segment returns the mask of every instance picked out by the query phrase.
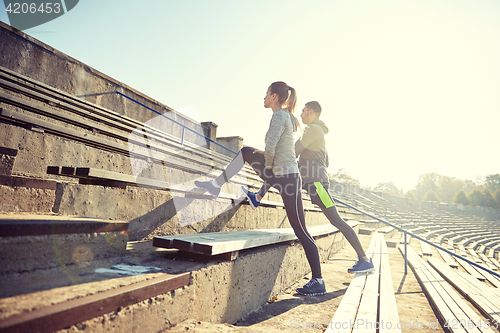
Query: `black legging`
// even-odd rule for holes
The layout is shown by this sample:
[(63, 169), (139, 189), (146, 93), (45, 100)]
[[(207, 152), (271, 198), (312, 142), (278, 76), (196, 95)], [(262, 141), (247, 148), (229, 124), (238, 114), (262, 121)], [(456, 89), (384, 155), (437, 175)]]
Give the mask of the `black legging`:
[(271, 186), (276, 188), (279, 192), (282, 198), (287, 216), (295, 234), (304, 248), (312, 273), (312, 278), (322, 278), (318, 249), (314, 240), (308, 232), (306, 226), (301, 193), (302, 181), (298, 173), (289, 174), (280, 176), (276, 175), (269, 169), (265, 169), (264, 156), (258, 153), (253, 153), (256, 148), (246, 147), (241, 149), (237, 155), (220, 176), (215, 180), (220, 187), (229, 180), (243, 168), (246, 161), (264, 181), (264, 183), (259, 191), (259, 195), (263, 197)]
[(365, 253), (357, 235), (353, 228), (350, 227), (342, 218), (339, 214), (333, 201), (328, 191), (328, 184), (323, 184), (319, 182), (315, 182), (311, 183), (307, 183), (304, 187), (311, 198), (311, 202), (319, 206), (332, 225), (339, 229), (344, 236), (357, 253), (358, 257), (364, 257)]

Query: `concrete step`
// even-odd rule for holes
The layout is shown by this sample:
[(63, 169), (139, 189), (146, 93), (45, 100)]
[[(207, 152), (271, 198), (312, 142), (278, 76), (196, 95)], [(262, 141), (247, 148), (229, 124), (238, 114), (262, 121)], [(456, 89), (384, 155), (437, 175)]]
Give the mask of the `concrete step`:
[(360, 226), (358, 234), (359, 232), (359, 234), (363, 234), (370, 235), (376, 231), (376, 228), (361, 227)]
[(128, 238), (127, 232), (128, 222), (86, 218), (79, 218), (53, 215), (9, 214), (0, 216), (0, 240), (2, 244), (2, 251), (0, 251), (0, 274), (23, 273), (53, 268), (63, 265), (85, 265), (93, 261), (121, 255), (125, 251)]
[(378, 228), (377, 231), (380, 233), (384, 234), (384, 236), (386, 239), (390, 239), (391, 238), (395, 235), (399, 233), (399, 231), (393, 227), (389, 226), (385, 226), (387, 227)]
[[(118, 332), (132, 332), (139, 326), (143, 332), (163, 331), (167, 325), (174, 325), (189, 318), (201, 318), (213, 322), (233, 322), (262, 307), (270, 298), (281, 293), (302, 278), (310, 271), (300, 243), (291, 244), (287, 243), (275, 244), (241, 251), (238, 259), (231, 261), (214, 258), (186, 257), (178, 251), (153, 249), (151, 242), (134, 242), (121, 257), (92, 263), (83, 267), (73, 265), (57, 269), (56, 276), (47, 281), (48, 277), (55, 274), (56, 269), (45, 272), (37, 271), (30, 278), (25, 274), (14, 279), (8, 276), (0, 276), (0, 282), (4, 286), (15, 285), (17, 290), (21, 290), (19, 284), (25, 283), (36, 284), (40, 288), (61, 280), (66, 286), (11, 296), (0, 300), (1, 317), (0, 330), (30, 331), (51, 332), (73, 325), (90, 332), (103, 331), (112, 326)], [(337, 233), (320, 236), (315, 240), (322, 261), (326, 261), (332, 255), (344, 247), (347, 241)], [(119, 271), (132, 264), (137, 272), (142, 268), (156, 271), (125, 277)], [(139, 267), (134, 264), (145, 265), (149, 267)], [(79, 281), (90, 281), (80, 285)]]

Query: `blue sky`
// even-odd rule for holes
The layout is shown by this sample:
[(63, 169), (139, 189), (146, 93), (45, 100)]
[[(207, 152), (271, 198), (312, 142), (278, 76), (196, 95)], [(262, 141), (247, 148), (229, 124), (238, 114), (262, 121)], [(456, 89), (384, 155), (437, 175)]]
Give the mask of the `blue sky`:
[[(263, 98), (270, 83), (281, 80), (297, 89), (299, 106), (296, 116), (306, 102), (317, 99), (323, 107), (322, 118), (330, 129), (327, 139), (332, 173), (343, 167), (364, 186), (375, 186), (381, 182), (391, 182), (407, 191), (416, 185), (419, 175), (432, 172), (457, 178), (474, 180), (478, 177), (500, 173), (500, 60), (500, 2), (495, 0), (459, 1), (424, 0), (420, 1), (224, 1), (82, 0), (72, 11), (52, 21), (24, 32), (108, 75), (199, 121), (212, 121), (219, 125), (218, 136), (242, 136), (245, 144), (262, 148), (272, 111), (263, 108)], [(9, 22), (3, 7), (0, 12), (0, 21)]]

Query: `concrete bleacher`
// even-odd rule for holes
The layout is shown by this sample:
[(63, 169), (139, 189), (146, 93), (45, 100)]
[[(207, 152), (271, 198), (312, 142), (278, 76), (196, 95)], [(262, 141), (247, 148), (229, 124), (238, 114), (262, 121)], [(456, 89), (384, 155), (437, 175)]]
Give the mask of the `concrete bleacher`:
[[(387, 246), (392, 247), (396, 247), (400, 244), (405, 244), (405, 235), (396, 234), (396, 235), (391, 238), (392, 239), (387, 240)], [(411, 235), (407, 234), (406, 237), (406, 244), (410, 244), (412, 238)]]
[(474, 304), (481, 313), (486, 317), (483, 321), (484, 323), (486, 318), (491, 324), (497, 327), (498, 323), (500, 323), (499, 306), (499, 298), (498, 289), (487, 285), (484, 283), (479, 283), (471, 278), (471, 276), (458, 271), (453, 270), (434, 259), (428, 259), (431, 266), (439, 272), (443, 278), (451, 284), (465, 297), (473, 304)]
[[(215, 124), (200, 124), (134, 90), (18, 31), (11, 30), (0, 22), (0, 38), (12, 51), (29, 46), (53, 65), (50, 71), (36, 71), (38, 58), (34, 58), (24, 67), (4, 56), (0, 64), (0, 193), (3, 198), (1, 212), (8, 221), (0, 223), (2, 247), (1, 263), (5, 270), (0, 282), (4, 287), (0, 301), (1, 329), (52, 331), (84, 322), (90, 327), (102, 322), (100, 330), (112, 325), (131, 332), (130, 318), (120, 315), (109, 318), (110, 309), (142, 313), (145, 307), (152, 314), (134, 317), (134, 325), (145, 331), (160, 331), (191, 316), (202, 317), (214, 322), (232, 322), (263, 305), (273, 295), (278, 294), (304, 276), (309, 269), (300, 244), (293, 239), (280, 196), (273, 188), (257, 211), (252, 210), (240, 194), (240, 185), (258, 188), (263, 183), (247, 165), (223, 190), (220, 198), (213, 199), (192, 186), (195, 179), (209, 179), (219, 174), (232, 158), (206, 140), (182, 129), (113, 93), (117, 90), (216, 140)], [(249, 230), (261, 230), (260, 234), (270, 234), (271, 229), (280, 232), (283, 242), (272, 240), (254, 247), (240, 246), (238, 259), (230, 261), (219, 256), (198, 256), (182, 249), (156, 249), (151, 245), (154, 237), (195, 234), (211, 239), (210, 233), (238, 235)], [(322, 261), (344, 246), (344, 238), (327, 221), (321, 211), (305, 195), (303, 201), (307, 223), (314, 235)], [(339, 203), (338, 211), (357, 230), (357, 220), (367, 217)], [(242, 147), (241, 138), (231, 139), (219, 138), (235, 150)], [(190, 308), (190, 312), (178, 311), (179, 303)], [(14, 221), (13, 213), (23, 216), (24, 222)], [(244, 284), (262, 284), (258, 291)], [(127, 277), (132, 267), (138, 275)], [(44, 230), (35, 236), (32, 230)], [(56, 323), (59, 316), (68, 319)], [(21, 300), (32, 299), (30, 305)], [(86, 308), (92, 309), (83, 317)], [(32, 245), (38, 243), (40, 250)]]
[(430, 245), (426, 243), (421, 240), (420, 239), (420, 243), (422, 254), (426, 256), (432, 256), (432, 251)]
[[(46, 195), (52, 203), (51, 211), (33, 211), (37, 214), (57, 212), (58, 216), (47, 215), (43, 218), (50, 227), (47, 235), (49, 243), (39, 245), (50, 254), (55, 248), (49, 244), (55, 237), (54, 227), (59, 219), (72, 226), (71, 233), (83, 241), (70, 244), (88, 252), (87, 262), (78, 261), (74, 249), (56, 245), (57, 252), (63, 252), (65, 256), (56, 256), (47, 265), (36, 259), (37, 254), (45, 256), (41, 251), (34, 252), (28, 248), (36, 239), (30, 240), (32, 235), (4, 234), (3, 245), (9, 247), (9, 252), (3, 252), (2, 265), (7, 268), (13, 262), (25, 264), (30, 258), (40, 266), (9, 268), (13, 272), (36, 276), (41, 271), (62, 265), (71, 267), (103, 260), (103, 253), (115, 250), (114, 257), (130, 257), (126, 252), (127, 239), (137, 241), (152, 234), (161, 236), (162, 232), (191, 233), (195, 227), (209, 238), (209, 231), (239, 232), (236, 229), (263, 227), (288, 227), (280, 196), (273, 189), (260, 209), (254, 212), (233, 189), (244, 184), (251, 187), (260, 187), (258, 177), (246, 167), (218, 199), (213, 199), (193, 188), (194, 175), (211, 176), (220, 171), (230, 159), (205, 148), (192, 149), (181, 145), (179, 140), (156, 130), (154, 136), (163, 140), (162, 145), (152, 143), (142, 150), (135, 147), (131, 150), (117, 140), (130, 142), (131, 126), (127, 127), (122, 123), (133, 124), (133, 119), (119, 115), (114, 112), (78, 99), (2, 68), (1, 75), (5, 82), (0, 82), (1, 88), (8, 92), (0, 92), (2, 124), (13, 141), (5, 140), (6, 145), (12, 144), (20, 135), (53, 142), (49, 147), (42, 147), (36, 155), (43, 156), (35, 162), (45, 167), (35, 167), (30, 174), (31, 183), (25, 181), (24, 185), (31, 188), (35, 182), (52, 184)], [(264, 304), (270, 293), (277, 293), (307, 273), (308, 266), (302, 261), (293, 272), (285, 272), (281, 266), (269, 265), (270, 285), (239, 304), (243, 296), (227, 292), (226, 297), (236, 300), (231, 312), (222, 307), (211, 314), (214, 320), (234, 321), (249, 311)], [(77, 305), (61, 304), (46, 296), (42, 312), (33, 313), (34, 318), (19, 316), (4, 308), (6, 326), (21, 329), (44, 322), (50, 331), (68, 326), (67, 321), (54, 326), (53, 319), (61, 315), (60, 308), (74, 309), (70, 317), (73, 324), (109, 313), (109, 307), (97, 306), (100, 310), (92, 312), (92, 317), (79, 317), (83, 300)], [(232, 266), (250, 265), (254, 267), (266, 260), (291, 260), (300, 253), (298, 247), (284, 244), (285, 252), (276, 248), (251, 252), (252, 260), (236, 261)], [(148, 298), (169, 292), (180, 287), (187, 288), (190, 280), (205, 279), (199, 267), (187, 269), (190, 273), (186, 283), (185, 273), (169, 275), (165, 287), (157, 290), (155, 294), (141, 292), (143, 298), (134, 298), (134, 305)], [(138, 177), (133, 174), (131, 165), (123, 169), (124, 164), (132, 155), (165, 162), (159, 165), (170, 176), (162, 182), (153, 172), (143, 173)], [(342, 237), (333, 236), (339, 232), (328, 223), (329, 230), (315, 234), (322, 257), (329, 255), (343, 245)], [(88, 228), (93, 221), (85, 217), (97, 215), (112, 221), (98, 220), (107, 225), (120, 224), (115, 220), (119, 215), (127, 220), (127, 228), (98, 230)], [(324, 215), (305, 198), (304, 204), (309, 225), (325, 224)], [(194, 203), (197, 220), (179, 227), (179, 213), (186, 205)], [(181, 201), (181, 207), (171, 204), (171, 211), (165, 210), (159, 220), (149, 212), (176, 198)], [(222, 298), (219, 290), (206, 291), (207, 286), (195, 292), (207, 299)], [(23, 161), (37, 156), (16, 155), (21, 167), (9, 169), (13, 173), (23, 174)], [(125, 307), (131, 304), (120, 300), (129, 297), (128, 290), (116, 297), (115, 308)], [(152, 279), (144, 274), (144, 290), (154, 289), (158, 278)], [(231, 267), (214, 265), (213, 274), (227, 275)], [(17, 189), (20, 176), (11, 174), (6, 176), (11, 182), (8, 188)], [(96, 234), (103, 239), (104, 246), (91, 243), (89, 234)], [(177, 296), (177, 302), (194, 299), (188, 292)], [(107, 165), (95, 165), (104, 154), (108, 154)], [(79, 220), (80, 228), (71, 217), (73, 212), (85, 218)], [(65, 285), (50, 289), (53, 295), (64, 291)], [(37, 223), (32, 216), (26, 215), (30, 229)], [(120, 236), (120, 247), (113, 244), (114, 232)], [(214, 225), (212, 219), (222, 215), (221, 226)], [(85, 210), (75, 211), (78, 204), (78, 200), (87, 206)], [(72, 150), (84, 156), (75, 163)], [(166, 231), (156, 228), (161, 224), (173, 225)], [(175, 324), (183, 316), (174, 315), (170, 322)], [(51, 154), (47, 149), (56, 149), (66, 154)], [(348, 207), (339, 207), (340, 211), (349, 215)], [(152, 202), (146, 202), (140, 197), (156, 199)], [(220, 205), (219, 212), (213, 213), (215, 205)], [(146, 212), (145, 219), (140, 218), (141, 210)], [(198, 307), (201, 316), (207, 308)], [(129, 200), (122, 200), (129, 193), (133, 193)], [(96, 304), (107, 302), (107, 298), (102, 298)], [(111, 127), (121, 123), (120, 130)], [(99, 114), (99, 122), (91, 118)], [(39, 103), (41, 99), (52, 107)], [(353, 211), (350, 217), (361, 215)], [(1, 281), (6, 281), (10, 278), (4, 275)], [(157, 147), (157, 153), (148, 154)], [(23, 295), (22, 287), (16, 290)], [(39, 101), (31, 101), (35, 95)], [(81, 290), (89, 290), (83, 284)], [(26, 97), (17, 97), (21, 92)], [(49, 122), (42, 117), (52, 118)]]
[(1, 239), (0, 264), (0, 280), (5, 280), (7, 274), (12, 274), (57, 268), (63, 265), (84, 265), (91, 261), (119, 256), (126, 250), (127, 242), (126, 232), (129, 224), (124, 221), (112, 221), (99, 219), (58, 216), (14, 214), (0, 215), (0, 231)]
[(375, 232), (372, 236), (370, 245), (366, 252), (369, 257), (371, 257), (375, 267), (375, 271), (368, 273), (356, 273), (351, 282), (342, 300), (325, 332), (328, 333), (351, 332), (376, 332), (380, 329), (381, 332), (402, 332), (398, 327), (399, 319), (393, 284), (390, 269), (387, 247), (385, 241), (384, 234)]
[[(455, 327), (446, 327), (450, 331), (493, 332), (489, 326), (500, 328), (497, 308), (499, 303), (495, 299), (487, 302), (483, 299), (490, 293), (498, 293), (500, 279), (496, 276), (438, 249), (439, 256), (426, 256), (425, 252), (432, 253), (431, 248), (427, 243), (421, 242), (427, 248), (423, 252), (421, 258), (409, 247), (413, 254), (409, 254), (409, 259), (413, 261), (413, 271), (422, 276), (421, 281), (427, 295), (440, 317), (441, 322), (455, 322)], [(495, 258), (500, 247), (498, 240), (500, 219), (480, 219), (470, 215), (458, 215), (448, 212), (443, 212), (437, 209), (421, 209), (414, 205), (394, 205), (389, 201), (378, 200), (379, 205), (373, 205), (370, 213), (378, 216), (407, 230), (436, 244), (445, 244), (444, 248), (466, 254), (468, 259), (474, 258), (483, 267), (495, 271), (494, 267), (498, 262)], [(456, 284), (450, 283), (427, 263), (425, 260), (437, 262), (448, 270), (452, 270), (468, 283), (469, 290), (459, 290), (458, 295), (454, 290)], [(460, 327), (460, 319), (464, 323), (479, 323), (477, 327)], [(394, 245), (398, 243), (399, 237), (388, 240), (388, 244), (396, 239)], [(406, 221), (398, 224), (395, 219)], [(400, 244), (402, 254), (405, 247)], [(380, 196), (372, 196), (374, 201)]]
[(454, 257), (440, 249), (437, 249), (438, 252), (443, 259), (445, 263), (451, 267), (452, 268), (458, 268), (458, 263), (457, 265), (456, 261), (455, 257)]
[[(0, 236), (2, 243), (0, 284), (4, 286), (0, 301), (0, 329), (53, 331), (79, 323), (91, 330), (161, 331), (191, 316), (214, 322), (233, 322), (266, 303), (270, 296), (278, 294), (305, 275), (309, 269), (287, 221), (280, 196), (272, 189), (258, 210), (252, 210), (240, 194), (240, 185), (258, 188), (262, 182), (248, 166), (227, 185), (218, 199), (214, 199), (192, 186), (195, 179), (210, 179), (217, 175), (232, 158), (204, 138), (188, 134), (182, 139), (182, 129), (147, 115), (143, 110), (114, 94), (98, 95), (117, 90), (128, 94), (216, 140), (215, 124), (200, 124), (116, 81), (18, 32), (7, 32), (0, 23), (0, 36), (19, 47), (28, 44), (53, 64), (53, 74), (40, 73), (32, 77), (33, 68), (17, 68), (10, 63), (0, 63), (0, 193), (6, 200), (1, 203)], [(394, 204), (381, 194), (331, 191), (334, 197), (440, 244), (446, 241), (453, 248), (458, 246), (491, 268), (500, 266), (497, 260), (500, 243), (494, 221), (467, 218), (408, 205)], [(375, 274), (355, 276), (331, 322), (344, 322), (351, 317), (374, 323), (378, 320), (395, 323), (398, 319), (386, 248), (394, 240), (394, 247), (402, 242), (402, 233), (338, 202), (338, 213), (359, 232), (361, 224), (374, 235), (369, 251), (378, 267)], [(346, 244), (339, 232), (328, 223), (319, 209), (305, 195), (303, 201), (308, 226), (315, 237), (323, 260)], [(461, 277), (476, 292), (488, 290), (473, 283), (497, 286), (496, 277), (461, 263), (439, 251), (448, 268), (479, 273), (473, 278)], [(429, 278), (440, 278), (419, 260), (412, 257), (414, 264)], [(231, 141), (221, 137), (219, 142), (229, 142), (234, 151), (242, 147), (241, 138)], [(125, 266), (145, 271), (128, 277)], [(495, 311), (488, 302), (486, 313), (496, 320)], [(84, 87), (74, 80), (75, 72), (84, 77)], [(132, 324), (129, 317), (139, 313)]]
[[(408, 258), (409, 262), (427, 295), (436, 308), (440, 318), (440, 322), (445, 323), (443, 326), (447, 327), (452, 332), (458, 331), (477, 332), (494, 332), (493, 328), (485, 328), (485, 319), (477, 314), (433, 267), (428, 263), (417, 255), (414, 250), (408, 247)], [(432, 262), (439, 262), (431, 257), (429, 257)], [(469, 324), (475, 325), (476, 322), (478, 327), (470, 326)], [(400, 247), (401, 252), (404, 252), (403, 247)], [(494, 315), (490, 319), (496, 319)]]
[[(499, 327), (498, 304), (494, 298), (487, 301), (483, 298), (492, 292), (496, 294), (499, 286), (500, 281), (498, 277), (464, 261), (451, 256), (439, 249), (440, 258), (424, 255), (429, 251), (428, 244), (421, 242), (423, 258), (419, 258), (415, 251), (408, 247), (409, 251), (408, 257), (414, 271), (418, 276), (428, 296), (437, 308), (443, 322), (450, 321), (469, 323), (472, 321), (482, 323), (482, 327), (462, 327), (455, 325), (457, 330), (463, 330), (480, 332), (492, 330), (483, 324), (488, 323), (495, 327)], [(413, 225), (407, 229), (411, 232), (420, 231), (418, 236), (429, 239), (434, 239), (434, 243), (440, 244), (447, 240), (448, 248), (477, 262), (482, 266), (494, 271), (495, 264), (490, 258), (495, 256), (497, 243), (497, 229), (490, 227), (498, 225), (498, 221), (488, 221), (472, 217), (466, 220), (452, 215), (445, 215), (438, 211), (423, 211), (410, 207), (407, 217), (418, 215), (425, 216), (425, 219), (412, 219)], [(451, 281), (443, 275), (442, 270), (451, 276), (459, 276), (460, 281)], [(474, 310), (463, 301), (464, 297), (475, 306)], [(452, 286), (456, 288), (460, 285), (462, 289), (458, 289), (461, 295), (454, 292)], [(399, 206), (401, 215), (405, 216), (404, 207)], [(437, 225), (443, 232), (436, 233)], [(438, 265), (442, 271), (434, 271)], [(404, 248), (401, 244), (400, 249), (403, 254)], [(436, 223), (435, 228), (428, 222)], [(480, 312), (482, 316), (477, 316), (476, 311)], [(489, 257), (483, 253), (490, 253)], [(430, 266), (425, 259), (434, 266)]]

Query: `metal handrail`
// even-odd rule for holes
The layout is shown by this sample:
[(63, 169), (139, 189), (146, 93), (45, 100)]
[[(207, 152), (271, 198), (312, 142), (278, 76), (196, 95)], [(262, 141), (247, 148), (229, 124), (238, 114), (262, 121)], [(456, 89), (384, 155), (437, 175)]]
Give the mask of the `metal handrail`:
[(76, 97), (95, 96), (115, 93), (126, 98), (147, 109), (173, 122), (178, 125), (179, 125), (183, 128), (182, 133), (181, 141), (181, 145), (184, 145), (184, 138), (186, 129), (194, 133), (199, 136), (203, 137), (207, 140), (215, 144), (220, 147), (229, 151), (236, 155), (236, 152), (222, 145), (202, 134), (194, 130), (167, 116), (160, 112), (155, 110), (136, 100), (118, 91), (111, 91), (113, 92), (95, 93), (97, 94), (82, 95)]
[(198, 135), (203, 137), (207, 140), (215, 144), (220, 147), (225, 149), (235, 154), (235, 155), (238, 153), (222, 145), (200, 133), (186, 126), (167, 116), (161, 113), (130, 97), (118, 91), (115, 91), (115, 93), (126, 98), (151, 111), (179, 125), (183, 128), (181, 141), (181, 145), (183, 145), (184, 141), (184, 137), (185, 131), (186, 129)]
[(431, 242), (408, 231), (389, 222), (374, 216), (362, 210), (352, 206), (337, 199), (333, 198), (335, 201), (359, 212), (370, 217), (390, 226), (404, 233), (405, 259), (405, 274), (407, 274), (407, 243), (406, 238), (407, 234), (408, 234), (426, 243), (447, 253), (464, 261), (485, 271), (495, 276), (500, 278), (500, 274), (496, 273), (493, 271), (482, 266), (463, 257), (440, 246)]

